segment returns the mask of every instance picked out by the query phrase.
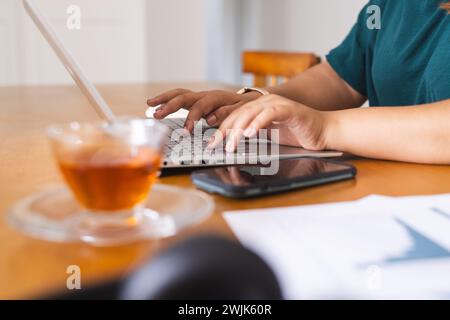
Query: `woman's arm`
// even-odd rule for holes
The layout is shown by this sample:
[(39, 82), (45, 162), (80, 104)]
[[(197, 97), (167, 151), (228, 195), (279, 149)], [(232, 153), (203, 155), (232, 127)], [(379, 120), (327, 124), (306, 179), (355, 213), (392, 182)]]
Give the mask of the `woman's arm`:
[(279, 130), (280, 143), (314, 150), (333, 149), (347, 152), (360, 156), (379, 159), (436, 164), (450, 164), (450, 100), (425, 105), (405, 107), (383, 107), (363, 108), (335, 111), (320, 111), (277, 95), (268, 95), (246, 104), (231, 114), (222, 124), (210, 144), (210, 148), (217, 147), (227, 136), (226, 147), (227, 152), (233, 152), (243, 136), (248, 137), (253, 137), (262, 129), (266, 128)]
[(326, 60), (320, 64), (302, 73), (288, 81), (280, 85), (274, 87), (266, 88), (269, 92), (306, 105), (318, 110), (329, 111), (353, 108), (357, 108), (363, 105), (367, 98), (360, 94), (350, 86), (338, 75)]
[(357, 155), (372, 158), (422, 163), (445, 164), (450, 164), (450, 100), (446, 100), (437, 103), (406, 107), (385, 107), (365, 108), (354, 110), (347, 110), (331, 112), (326, 115), (327, 130), (325, 136), (327, 148), (345, 151)]
[[(277, 86), (265, 88), (270, 92), (312, 107), (319, 110), (339, 110), (360, 107), (367, 99), (348, 85), (333, 69), (326, 61), (322, 63), (308, 70), (287, 82)], [(157, 119), (162, 119), (182, 108), (189, 110), (185, 126), (191, 132), (195, 122), (204, 117), (210, 126), (219, 126), (228, 115), (245, 104), (260, 97), (259, 93), (252, 92), (242, 95), (232, 92), (219, 90), (200, 92), (194, 92), (184, 89), (175, 89), (148, 100), (147, 104), (152, 107), (158, 107), (153, 115)]]

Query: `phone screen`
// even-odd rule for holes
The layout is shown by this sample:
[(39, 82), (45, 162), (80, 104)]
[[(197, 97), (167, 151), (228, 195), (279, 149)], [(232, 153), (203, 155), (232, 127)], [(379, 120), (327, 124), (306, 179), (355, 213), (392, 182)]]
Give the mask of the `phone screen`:
[[(273, 163), (266, 166), (260, 165), (249, 165), (224, 167), (208, 170), (204, 172), (209, 179), (218, 180), (224, 184), (239, 187), (248, 187), (253, 185), (272, 184), (275, 182), (285, 182), (291, 180), (309, 179), (319, 176), (324, 176), (341, 172), (352, 170), (352, 167), (348, 165), (314, 158), (299, 158), (301, 159), (283, 160), (278, 161), (278, 166), (273, 166)], [(263, 170), (270, 166), (272, 167), (279, 167), (273, 172)]]

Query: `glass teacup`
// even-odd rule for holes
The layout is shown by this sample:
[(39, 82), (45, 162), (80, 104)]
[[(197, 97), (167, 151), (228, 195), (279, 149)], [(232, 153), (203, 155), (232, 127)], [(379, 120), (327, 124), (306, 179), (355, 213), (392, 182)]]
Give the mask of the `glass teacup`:
[(152, 119), (141, 119), (126, 118), (117, 120), (112, 123), (73, 123), (61, 125), (53, 125), (48, 129), (48, 133), (56, 159), (64, 179), (74, 196), (89, 215), (89, 228), (94, 226), (99, 227), (106, 224), (118, 226), (131, 226), (137, 223), (142, 212), (140, 204), (146, 200), (152, 185), (155, 181), (160, 168), (161, 157), (166, 141), (168, 129), (164, 125)]

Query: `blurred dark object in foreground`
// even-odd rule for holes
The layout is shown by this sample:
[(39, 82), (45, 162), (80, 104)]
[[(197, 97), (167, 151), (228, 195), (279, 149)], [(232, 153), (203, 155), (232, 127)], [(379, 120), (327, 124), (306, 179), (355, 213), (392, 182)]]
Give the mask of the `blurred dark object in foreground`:
[(282, 298), (280, 287), (274, 274), (264, 261), (250, 251), (238, 244), (225, 239), (214, 236), (201, 236), (189, 239), (176, 245), (153, 259), (127, 278), (79, 290), (70, 291), (49, 297), (46, 299), (101, 299), (174, 300), (220, 299), (255, 300), (277, 300)]

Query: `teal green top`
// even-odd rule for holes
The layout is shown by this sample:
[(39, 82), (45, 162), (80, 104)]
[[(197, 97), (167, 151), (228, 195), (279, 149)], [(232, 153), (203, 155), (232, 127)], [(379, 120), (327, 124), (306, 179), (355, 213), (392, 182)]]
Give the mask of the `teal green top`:
[[(443, 100), (450, 99), (450, 17), (445, 10), (438, 8), (444, 0), (371, 0), (361, 12), (355, 25), (343, 43), (327, 55), (327, 59), (336, 72), (353, 88), (368, 98), (371, 106), (400, 106), (424, 104)], [(374, 28), (376, 16), (371, 9), (373, 4), (379, 6), (381, 14), (381, 29)]]

